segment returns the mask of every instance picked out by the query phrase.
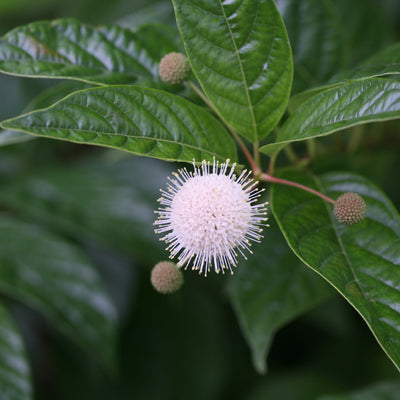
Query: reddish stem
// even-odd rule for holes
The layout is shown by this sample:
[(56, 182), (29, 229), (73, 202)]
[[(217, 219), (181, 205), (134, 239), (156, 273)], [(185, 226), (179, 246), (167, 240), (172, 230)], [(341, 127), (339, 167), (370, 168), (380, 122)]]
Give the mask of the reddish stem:
[(277, 183), (292, 186), (309, 192), (313, 194), (318, 196), (328, 202), (335, 204), (335, 200), (332, 199), (327, 196), (326, 196), (318, 191), (303, 185), (296, 182), (291, 181), (279, 178), (277, 178), (265, 173), (262, 173), (259, 177), (259, 179), (263, 181)]

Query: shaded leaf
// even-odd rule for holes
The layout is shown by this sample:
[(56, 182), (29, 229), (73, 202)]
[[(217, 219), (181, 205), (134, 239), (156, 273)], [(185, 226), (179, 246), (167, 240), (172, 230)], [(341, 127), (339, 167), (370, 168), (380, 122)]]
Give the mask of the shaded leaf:
[[(351, 66), (357, 64), (371, 55), (379, 51), (394, 41), (396, 36), (394, 29), (394, 24), (390, 23), (384, 9), (390, 6), (388, 1), (372, 0), (353, 0), (350, 2), (346, 0), (330, 0), (331, 4), (336, 9), (345, 32), (346, 46), (350, 47)], [(395, 10), (393, 10), (393, 16), (397, 15)]]
[(372, 385), (367, 388), (361, 390), (355, 391), (350, 392), (345, 394), (331, 395), (319, 397), (317, 400), (400, 400), (400, 384), (397, 382), (385, 382)]
[(253, 363), (256, 370), (260, 373), (266, 373), (266, 357), (272, 342), (273, 337), (277, 330), (293, 319), (305, 312), (326, 298), (330, 292), (326, 284), (322, 280), (311, 273), (303, 263), (296, 258), (287, 246), (273, 221), (270, 228), (265, 228), (263, 243), (254, 247), (254, 254), (250, 256), (248, 260), (240, 263), (231, 282), (229, 294), (243, 331), (252, 351)]
[(243, 136), (254, 142), (268, 135), (278, 122), (286, 108), (292, 80), (292, 65), (291, 52), (285, 29), (273, 0), (238, 0), (230, 1), (196, 0), (188, 2), (183, 0), (173, 0), (178, 24), (193, 71), (207, 96), (224, 120)]
[(96, 270), (84, 256), (76, 248), (45, 231), (35, 226), (22, 223), (16, 220), (2, 216), (0, 220), (0, 291), (35, 308), (47, 316), (52, 323), (63, 332), (106, 365), (110, 370), (114, 369), (116, 322), (116, 311), (107, 294)]
[(155, 263), (167, 254), (164, 250), (164, 245), (155, 234), (153, 223), (155, 219), (154, 211), (157, 207), (156, 199), (160, 196), (159, 190), (164, 187), (171, 172), (170, 165), (154, 159), (130, 156), (116, 160), (98, 157), (88, 160), (84, 163), (73, 167), (61, 167), (31, 172), (0, 187), (0, 197), (2, 204), (28, 218), (49, 226), (53, 229), (72, 235), (80, 240), (94, 240), (105, 246), (142, 259), (149, 263)]
[(1, 303), (0, 306), (0, 398), (3, 400), (28, 400), (32, 399), (31, 375), (30, 368), (26, 355), (22, 338), (14, 323)]
[(283, 125), (277, 136), (276, 143), (271, 144), (261, 147), (260, 151), (269, 155), (288, 143), (327, 135), (340, 130), (363, 123), (400, 118), (400, 82), (381, 78), (371, 78), (355, 81), (351, 81), (318, 94), (307, 101), (294, 111)]
[(383, 349), (396, 366), (400, 368), (400, 314), (397, 306), (400, 301), (399, 280), (400, 250), (400, 219), (397, 211), (381, 191), (365, 179), (357, 175), (331, 173), (318, 178), (292, 171), (287, 171), (280, 174), (281, 178), (292, 180), (321, 191), (332, 198), (336, 198), (343, 192), (354, 192), (360, 194), (368, 204), (367, 217), (361, 222), (352, 226), (341, 225), (333, 218), (331, 205), (305, 191), (291, 187), (273, 185), (271, 194), (272, 210), (290, 246), (297, 256), (336, 288), (360, 314), (366, 322)]
[(31, 135), (26, 134), (22, 132), (17, 132), (9, 130), (0, 130), (0, 146), (4, 146), (18, 143), (33, 139)]
[[(26, 112), (37, 109), (47, 107), (58, 101), (63, 97), (73, 92), (74, 91), (90, 87), (90, 85), (77, 81), (68, 81), (57, 85), (53, 86), (36, 96), (27, 107), (25, 111)], [(34, 139), (34, 136), (25, 133), (8, 130), (0, 130), (0, 146), (4, 146), (18, 143), (29, 140)]]
[(131, 86), (110, 86), (79, 91), (74, 93), (47, 109), (32, 112), (3, 122), (3, 128), (29, 133), (35, 135), (82, 143), (116, 148), (137, 154), (168, 160), (187, 161), (217, 158), (224, 161), (228, 158), (236, 161), (236, 149), (233, 140), (222, 125), (213, 116), (203, 109), (183, 99), (165, 92)]
[(295, 93), (326, 81), (340, 70), (348, 65), (350, 50), (345, 28), (333, 2), (329, 0), (322, 1), (316, 0), (275, 0), (277, 6), (286, 25), (293, 53), (294, 71), (293, 92)]
[(306, 101), (321, 92), (346, 83), (347, 80), (363, 79), (377, 77), (387, 75), (396, 75), (400, 74), (400, 43), (396, 43), (373, 55), (360, 64), (356, 67), (352, 69), (344, 71), (332, 77), (329, 82), (325, 85), (310, 89), (300, 93), (290, 99), (289, 108), (293, 111)]
[[(177, 50), (176, 40), (172, 40), (171, 28), (158, 25), (151, 28), (147, 26), (140, 28), (136, 32), (113, 25), (94, 27), (83, 24), (74, 19), (60, 19), (52, 21), (40, 21), (16, 28), (5, 35), (0, 39), (0, 70), (5, 73), (22, 76), (76, 79), (97, 84), (133, 83), (140, 78), (157, 78), (159, 60), (165, 53)], [(157, 43), (153, 40), (157, 37)]]

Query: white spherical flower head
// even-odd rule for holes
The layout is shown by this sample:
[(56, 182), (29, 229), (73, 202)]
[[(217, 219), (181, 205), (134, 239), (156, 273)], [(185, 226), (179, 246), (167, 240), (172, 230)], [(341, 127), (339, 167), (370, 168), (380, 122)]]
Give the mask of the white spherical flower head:
[(155, 233), (167, 233), (160, 239), (166, 241), (171, 258), (178, 256), (179, 264), (187, 267), (192, 263), (192, 268), (206, 275), (212, 265), (217, 273), (227, 268), (232, 272), (232, 267), (237, 265), (237, 251), (245, 257), (243, 250), (250, 251), (250, 241), (260, 241), (262, 228), (266, 220), (266, 203), (260, 204), (254, 204), (262, 191), (256, 188), (257, 182), (250, 178), (250, 172), (244, 170), (238, 178), (234, 173), (235, 164), (228, 170), (229, 160), (220, 165), (214, 160), (211, 167), (209, 162), (203, 161), (201, 167), (197, 168), (194, 163), (194, 173), (187, 172), (186, 168), (179, 170), (174, 179), (170, 179), (167, 191), (162, 191), (162, 197), (158, 200), (163, 206), (157, 211), (159, 218), (154, 224), (159, 226)]

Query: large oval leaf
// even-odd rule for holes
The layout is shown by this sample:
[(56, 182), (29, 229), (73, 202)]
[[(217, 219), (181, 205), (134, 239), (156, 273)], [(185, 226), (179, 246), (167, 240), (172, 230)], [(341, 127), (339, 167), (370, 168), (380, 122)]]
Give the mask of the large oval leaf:
[(277, 330), (295, 318), (319, 303), (330, 293), (325, 283), (306, 268), (303, 263), (296, 258), (285, 243), (274, 221), (269, 228), (265, 229), (263, 242), (253, 249), (254, 253), (248, 260), (241, 262), (231, 282), (229, 294), (244, 334), (252, 351), (253, 364), (258, 373), (266, 373), (266, 356), (271, 345), (273, 337)]
[(32, 399), (31, 375), (29, 365), (27, 360), (22, 338), (14, 323), (4, 308), (0, 303), (0, 398), (3, 400), (28, 400)]
[(320, 179), (297, 172), (285, 171), (280, 177), (298, 182), (321, 191), (331, 197), (336, 198), (343, 192), (351, 191), (360, 194), (365, 200), (368, 206), (367, 217), (361, 222), (352, 226), (341, 225), (333, 218), (331, 205), (308, 192), (291, 187), (273, 185), (271, 199), (273, 212), (290, 246), (297, 256), (336, 288), (362, 316), (386, 353), (396, 366), (400, 370), (400, 290), (400, 219), (396, 210), (383, 193), (364, 178), (350, 174), (324, 174)]
[(284, 124), (279, 132), (275, 143), (264, 146), (259, 150), (266, 154), (271, 154), (288, 143), (327, 135), (340, 130), (363, 123), (400, 118), (400, 82), (381, 78), (372, 78), (354, 81), (350, 81), (342, 85), (320, 93), (307, 101), (294, 111)]
[(86, 258), (74, 247), (43, 230), (3, 216), (0, 220), (0, 291), (37, 309), (49, 318), (59, 329), (105, 364), (111, 371), (115, 366), (116, 311), (105, 290), (99, 275), (96, 270)]
[(30, 134), (75, 142), (116, 148), (138, 154), (168, 160), (187, 161), (217, 158), (224, 161), (228, 158), (236, 161), (236, 150), (234, 142), (221, 123), (205, 110), (183, 99), (165, 92), (131, 86), (110, 86), (85, 90), (74, 93), (47, 109), (32, 112), (3, 122), (3, 128), (25, 132)]
[(158, 76), (158, 64), (162, 56), (169, 52), (177, 50), (177, 45), (170, 32), (171, 28), (156, 25), (149, 30), (148, 26), (141, 28), (136, 32), (116, 26), (104, 26), (94, 27), (83, 24), (74, 19), (60, 19), (53, 21), (39, 21), (12, 30), (0, 39), (0, 70), (5, 73), (24, 76), (58, 78), (70, 78), (95, 83), (133, 83), (139, 78), (153, 78)]
[(212, 0), (194, 0), (189, 2), (184, 0), (173, 0), (178, 24), (193, 71), (209, 99), (225, 121), (246, 138), (254, 142), (267, 135), (279, 121), (286, 107), (291, 87), (292, 77), (292, 63), (291, 52), (286, 32), (273, 0), (236, 0), (232, 1)]

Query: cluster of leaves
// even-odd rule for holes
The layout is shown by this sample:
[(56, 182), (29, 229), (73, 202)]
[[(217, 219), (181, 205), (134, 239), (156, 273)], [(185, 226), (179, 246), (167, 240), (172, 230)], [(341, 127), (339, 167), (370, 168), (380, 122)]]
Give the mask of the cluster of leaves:
[[(306, 145), (315, 164), (310, 168), (281, 169), (276, 176), (304, 184), (334, 198), (349, 190), (361, 195), (368, 203), (367, 219), (352, 227), (341, 226), (333, 219), (331, 206), (310, 193), (273, 184), (269, 197), (275, 220), (250, 260), (241, 263), (229, 286), (229, 295), (252, 352), (255, 369), (264, 373), (266, 356), (275, 331), (333, 293), (319, 276), (323, 277), (359, 312), (394, 365), (400, 370), (400, 272), (400, 216), (383, 192), (365, 178), (350, 172), (323, 172), (318, 157), (327, 148), (316, 146), (314, 139), (323, 136), (343, 140), (336, 132), (346, 130), (349, 140), (343, 143), (353, 149), (360, 142), (359, 127), (369, 123), (400, 119), (399, 44), (390, 44), (392, 39), (377, 16), (365, 32), (365, 1), (352, 2), (271, 0), (216, 1), (212, 0), (173, 1), (179, 31), (160, 24), (144, 25), (134, 31), (115, 25), (92, 27), (73, 19), (35, 22), (15, 29), (0, 38), (0, 70), (7, 74), (37, 78), (55, 78), (73, 80), (41, 94), (23, 115), (1, 122), (0, 144), (5, 145), (37, 136), (112, 148), (139, 155), (168, 161), (187, 162), (217, 159), (238, 161), (237, 146), (229, 131), (234, 131), (253, 146), (254, 152), (274, 161), (284, 148), (290, 160), (292, 146), (303, 152)], [(0, 292), (41, 311), (61, 330), (114, 369), (117, 314), (97, 270), (81, 248), (58, 233), (97, 241), (151, 264), (162, 252), (152, 233), (152, 199), (167, 174), (165, 168), (156, 169), (145, 162), (121, 160), (113, 167), (88, 163), (69, 169), (52, 169), (13, 180), (0, 190), (1, 212)], [(30, 372), (19, 333), (2, 305), (0, 311), (0, 371), (0, 392), (4, 398), (28, 399), (31, 395)], [(168, 87), (158, 79), (158, 63), (162, 56), (171, 51), (185, 52), (192, 68), (191, 84)], [(367, 395), (396, 393), (391, 385), (371, 389)], [(211, 110), (198, 99), (196, 93), (201, 90)], [(23, 222), (18, 215), (28, 218), (30, 223)], [(349, 398), (366, 398), (362, 393)], [(350, 27), (346, 36), (342, 25)]]

